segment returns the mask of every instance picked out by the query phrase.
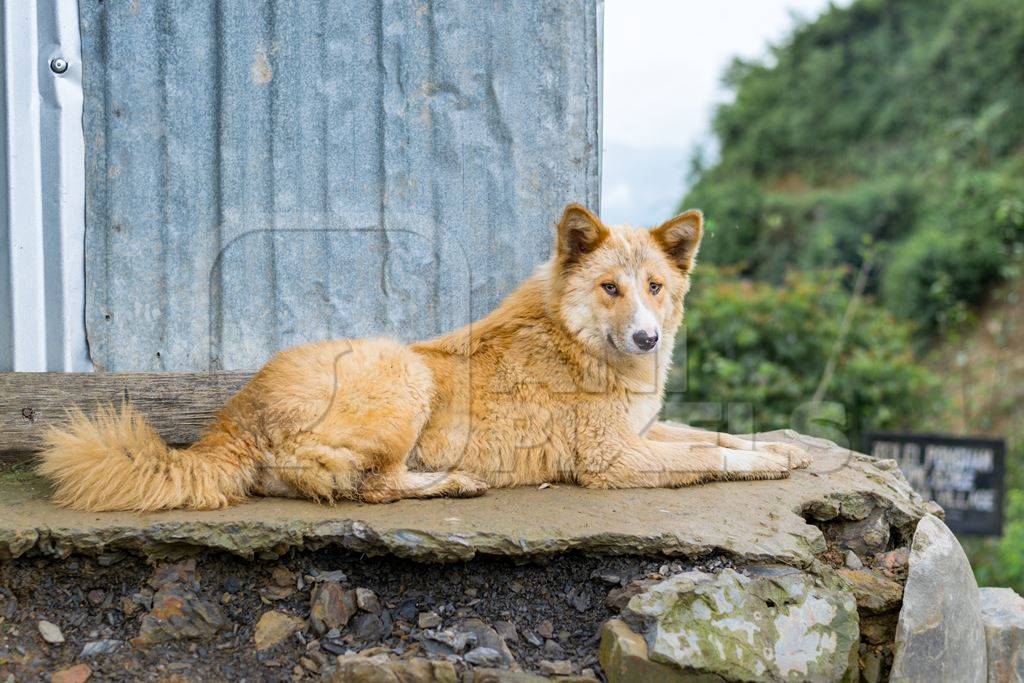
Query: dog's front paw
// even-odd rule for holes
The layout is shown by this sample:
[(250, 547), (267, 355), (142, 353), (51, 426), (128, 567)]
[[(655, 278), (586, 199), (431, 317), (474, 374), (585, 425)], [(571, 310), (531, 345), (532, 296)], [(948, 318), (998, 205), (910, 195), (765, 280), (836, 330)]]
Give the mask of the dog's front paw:
[(479, 478), (466, 472), (452, 472), (450, 475), (451, 487), (446, 494), (451, 497), (457, 497), (464, 498), (483, 496), (489, 488), (486, 482)]
[(780, 442), (762, 442), (758, 444), (759, 448), (775, 454), (787, 457), (790, 469), (800, 469), (809, 467), (813, 460), (809, 452), (801, 446), (793, 444)]
[(774, 453), (764, 449), (758, 450), (748, 450), (722, 449), (723, 469), (726, 474), (727, 478), (752, 479), (763, 478), (779, 478), (787, 476), (792, 468), (788, 456)]

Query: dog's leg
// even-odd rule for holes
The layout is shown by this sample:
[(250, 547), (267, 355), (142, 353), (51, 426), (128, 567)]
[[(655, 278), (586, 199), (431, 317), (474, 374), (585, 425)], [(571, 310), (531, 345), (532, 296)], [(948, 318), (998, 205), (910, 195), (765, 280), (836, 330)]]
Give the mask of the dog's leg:
[(321, 441), (320, 435), (309, 433), (298, 435), (280, 444), (276, 450), (275, 464), (264, 472), (257, 489), (259, 494), (307, 498), (320, 502), (332, 503), (341, 499), (356, 499), (366, 459), (362, 455), (347, 448), (330, 446)]
[(264, 494), (303, 497), (329, 502), (345, 498), (377, 503), (415, 497), (480, 495), (487, 489), (484, 483), (462, 472), (408, 472), (407, 461), (429, 417), (433, 390), (433, 376), (421, 357), (402, 345), (389, 340), (362, 340), (351, 342), (341, 341), (283, 355), (263, 371), (271, 443), (257, 489)]
[(347, 448), (329, 446), (317, 440), (316, 435), (308, 434), (283, 444), (278, 450), (277, 466), (265, 474), (258, 493), (309, 498), (317, 501), (332, 503), (340, 499), (353, 499), (371, 503), (387, 503), (404, 498), (459, 497), (479, 496), (486, 492), (487, 484), (464, 472), (409, 472), (406, 467), (405, 453), (412, 448), (398, 445), (390, 452), (379, 451), (370, 456)]
[(729, 449), (751, 451), (765, 451), (789, 457), (793, 468), (804, 468), (809, 466), (813, 460), (807, 450), (797, 445), (787, 443), (744, 439), (734, 435), (661, 422), (656, 422), (648, 430), (644, 436), (658, 442), (713, 444)]
[(410, 472), (403, 467), (382, 475), (370, 475), (365, 479), (359, 498), (365, 502), (378, 503), (386, 503), (405, 498), (458, 497), (473, 497), (483, 495), (488, 488), (485, 482), (467, 473), (458, 471), (444, 472)]
[(715, 480), (758, 479), (776, 479), (788, 477), (791, 469), (788, 456), (765, 451), (737, 450), (711, 444), (656, 441), (636, 436), (580, 444), (576, 479), (581, 485), (593, 488), (632, 488), (677, 487)]

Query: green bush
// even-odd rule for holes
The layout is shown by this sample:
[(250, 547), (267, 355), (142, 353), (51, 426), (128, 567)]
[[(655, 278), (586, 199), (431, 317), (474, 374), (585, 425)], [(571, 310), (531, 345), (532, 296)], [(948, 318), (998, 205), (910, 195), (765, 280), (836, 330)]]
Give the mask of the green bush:
[(863, 429), (909, 427), (935, 410), (935, 393), (936, 380), (916, 363), (912, 354), (910, 328), (870, 301), (861, 301), (851, 320), (846, 338), (839, 350), (834, 374), (822, 398), (829, 406), (809, 406), (830, 357), (838, 346), (842, 321), (851, 298), (842, 284), (849, 275), (841, 269), (788, 274), (781, 286), (736, 278), (731, 272), (702, 265), (695, 272), (693, 289), (688, 297), (686, 319), (677, 341), (675, 369), (669, 379), (665, 413), (668, 417), (732, 431), (768, 430), (787, 426), (859, 447)]
[(898, 177), (888, 177), (841, 188), (806, 190), (799, 192), (766, 192), (748, 177), (720, 182), (702, 178), (683, 202), (688, 206), (700, 206), (707, 216), (708, 228), (702, 247), (702, 259), (710, 264), (738, 266), (742, 274), (779, 284), (791, 268), (818, 269), (843, 265), (860, 266), (866, 246), (890, 241), (905, 234), (906, 226), (916, 221), (920, 193), (912, 182)]
[(982, 302), (993, 283), (1008, 275), (1024, 251), (1024, 179), (1000, 172), (965, 172), (941, 201), (933, 200), (916, 232), (895, 249), (883, 283), (884, 299), (896, 314), (916, 321), (927, 331), (937, 331), (960, 323), (968, 310)]
[(945, 4), (927, 0), (857, 0), (845, 8), (833, 7), (815, 21), (799, 28), (763, 62), (736, 62), (724, 77), (736, 97), (717, 110), (713, 125), (721, 151), (717, 164), (699, 166), (684, 205), (704, 208), (710, 223), (703, 256), (706, 262), (737, 266), (743, 274), (778, 284), (790, 268), (858, 267), (868, 244), (877, 259), (869, 292), (881, 286), (882, 303), (931, 334), (961, 320), (993, 283), (1019, 264), (1024, 228), (1024, 67), (1024, 3), (1019, 0), (962, 0)]
[(813, 22), (799, 28), (763, 62), (736, 62), (725, 75), (724, 82), (736, 92), (735, 98), (717, 111), (713, 126), (721, 145), (721, 161), (716, 167), (729, 175), (748, 174), (766, 183), (796, 174), (813, 185), (835, 185), (897, 172), (920, 172), (951, 154), (979, 166), (1019, 152), (1024, 133), (1024, 4), (1017, 0), (961, 0), (942, 4), (933, 0), (859, 0), (844, 8), (834, 6)]
[[(669, 416), (736, 431), (791, 426), (858, 445), (864, 428), (948, 429), (944, 411), (932, 412), (945, 393), (933, 377), (915, 365), (911, 347), (952, 346), (951, 336), (985, 304), (996, 281), (1024, 276), (1024, 4), (1021, 0), (855, 0), (846, 7), (831, 6), (819, 19), (798, 28), (763, 61), (734, 62), (724, 79), (736, 96), (717, 110), (713, 124), (720, 154), (715, 164), (695, 163), (691, 187), (682, 205), (703, 208), (709, 222), (687, 315), (688, 345), (670, 385)], [(1005, 536), (997, 540), (964, 540), (980, 583), (1024, 587), (1024, 433), (1010, 437)], [(873, 301), (860, 308), (825, 397), (837, 411), (805, 410), (837, 340), (853, 273), (870, 257), (872, 278), (866, 288)], [(753, 424), (735, 423), (724, 404), (753, 405)]]
[(1010, 586), (1019, 593), (1024, 593), (1024, 437), (1009, 441), (1017, 444), (1016, 448), (1011, 447), (1007, 455), (1006, 499), (1004, 503), (1004, 524), (1003, 535), (997, 539), (961, 538), (980, 586)]

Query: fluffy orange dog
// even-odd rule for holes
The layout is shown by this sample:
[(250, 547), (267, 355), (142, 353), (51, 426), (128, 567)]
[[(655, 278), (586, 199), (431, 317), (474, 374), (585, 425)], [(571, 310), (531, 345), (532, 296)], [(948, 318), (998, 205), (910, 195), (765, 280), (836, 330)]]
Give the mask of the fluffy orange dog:
[(481, 495), (487, 488), (560, 481), (596, 488), (677, 487), (711, 480), (780, 478), (808, 463), (802, 451), (786, 444), (756, 444), (737, 437), (657, 422), (674, 341), (703, 229), (702, 213), (692, 209), (652, 230), (607, 226), (584, 207), (571, 204), (559, 220), (554, 256), (483, 320), (435, 339), (407, 346), (388, 339), (326, 341), (293, 348), (277, 354), (227, 404), (204, 436), (187, 450), (170, 449), (130, 406), (89, 420), (79, 413), (65, 430), (52, 431), (39, 470), (56, 482), (55, 501), (64, 506), (92, 510), (146, 510), (223, 507), (252, 495), (294, 496), (329, 502), (345, 498), (377, 503), (412, 497)]

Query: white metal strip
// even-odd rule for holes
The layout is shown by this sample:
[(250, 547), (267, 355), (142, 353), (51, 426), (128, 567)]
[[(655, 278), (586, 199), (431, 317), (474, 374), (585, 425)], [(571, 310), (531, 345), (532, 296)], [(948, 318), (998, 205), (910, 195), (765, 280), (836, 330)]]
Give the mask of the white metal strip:
[[(0, 338), (10, 348), (0, 348), (0, 368), (22, 371), (78, 371), (91, 369), (87, 351), (84, 322), (84, 139), (82, 125), (82, 68), (77, 0), (40, 0), (36, 2), (3, 2), (3, 44), (5, 171), (3, 175), (6, 212), (4, 230), (8, 246), (6, 263), (0, 264), (0, 273), (10, 285), (2, 289), (11, 299), (1, 308), (10, 318), (0, 322), (7, 328)], [(65, 64), (51, 65), (55, 59), (65, 60)]]

